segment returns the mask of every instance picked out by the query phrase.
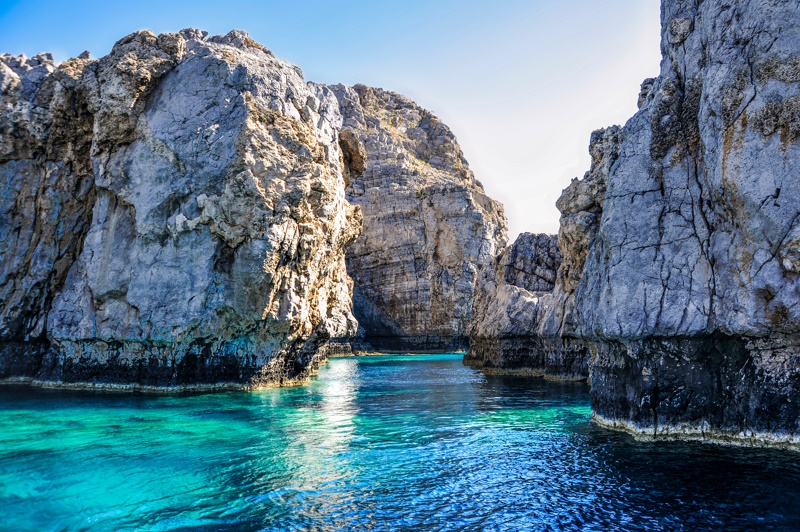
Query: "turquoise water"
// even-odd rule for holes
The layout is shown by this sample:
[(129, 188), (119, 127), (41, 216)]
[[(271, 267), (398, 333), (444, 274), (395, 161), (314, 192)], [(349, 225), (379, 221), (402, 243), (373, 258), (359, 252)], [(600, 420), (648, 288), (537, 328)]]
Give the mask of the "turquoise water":
[(7, 530), (365, 530), (418, 530), (635, 529), (650, 530), (800, 527), (800, 455), (777, 451), (759, 451), (694, 444), (647, 444), (591, 424), (587, 385), (485, 375), (461, 365), (461, 355), (361, 357), (332, 359), (309, 386), (244, 393), (158, 396), (86, 393), (0, 387), (0, 528)]

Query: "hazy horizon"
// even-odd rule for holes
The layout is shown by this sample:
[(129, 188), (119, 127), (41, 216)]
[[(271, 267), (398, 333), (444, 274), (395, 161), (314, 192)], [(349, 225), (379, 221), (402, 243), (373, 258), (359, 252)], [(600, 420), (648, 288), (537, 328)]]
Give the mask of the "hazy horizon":
[(281, 58), (300, 66), (309, 82), (371, 85), (404, 94), (437, 115), (454, 131), (474, 173), (491, 197), (504, 203), (512, 241), (519, 232), (557, 232), (559, 215), (554, 202), (573, 177), (581, 177), (589, 167), (588, 142), (592, 130), (627, 121), (635, 112), (640, 81), (659, 73), (659, 0), (621, 0), (599, 4), (589, 0), (517, 2), (498, 2), (488, 6), (476, 1), (444, 2), (428, 5), (420, 0), (373, 3), (362, 1), (337, 4), (313, 0), (299, 9), (287, 3), (246, 1), (174, 3), (140, 2), (136, 8), (93, 2), (59, 3), (47, 0), (32, 10), (22, 2), (0, 2), (0, 53), (33, 55), (51, 51), (58, 62), (88, 49), (94, 58), (107, 54), (118, 39), (141, 28), (161, 33), (195, 26), (216, 35), (241, 28)]

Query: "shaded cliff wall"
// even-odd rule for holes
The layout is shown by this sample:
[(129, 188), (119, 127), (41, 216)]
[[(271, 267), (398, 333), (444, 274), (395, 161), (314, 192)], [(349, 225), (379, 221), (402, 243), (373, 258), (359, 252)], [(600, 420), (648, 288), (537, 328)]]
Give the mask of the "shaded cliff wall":
[[(470, 329), (471, 346), (464, 362), (495, 372), (522, 373), (557, 378), (584, 379), (588, 377), (590, 355), (588, 345), (576, 336), (576, 325), (574, 313), (575, 291), (581, 278), (586, 259), (599, 227), (609, 173), (619, 154), (620, 128), (613, 127), (593, 132), (590, 141), (591, 166), (582, 179), (575, 179), (563, 192), (557, 203), (561, 216), (558, 236), (524, 234), (498, 258), (498, 267), (481, 276), (479, 295), (475, 302), (475, 319)], [(531, 274), (527, 270), (538, 272), (534, 277), (548, 282), (530, 282)], [(527, 271), (523, 276), (518, 275), (521, 270)]]
[(467, 347), (467, 328), (472, 318), (473, 301), (479, 276), (484, 267), (492, 267), (495, 257), (505, 246), (507, 239), (506, 221), (501, 205), (486, 196), (482, 186), (473, 176), (452, 132), (440, 120), (405, 97), (389, 92), (360, 85), (349, 87), (339, 85), (330, 87), (337, 96), (343, 117), (342, 143), (354, 170), (348, 177), (347, 198), (353, 204), (361, 207), (364, 221), (362, 234), (347, 251), (347, 268), (354, 281), (354, 310), (369, 348), (381, 351), (451, 351)]
[(178, 34), (134, 33), (117, 42), (109, 56), (91, 61), (86, 54), (55, 67), (50, 56), (0, 58), (0, 88), (2, 92), (0, 158), (3, 192), (0, 205), (0, 379), (33, 379), (44, 382), (171, 387), (233, 383), (239, 385), (287, 384), (306, 377), (317, 364), (330, 340), (355, 335), (357, 324), (351, 312), (351, 283), (345, 271), (344, 249), (360, 231), (360, 212), (346, 202), (344, 191), (344, 157), (339, 147), (340, 114), (335, 96), (327, 87), (304, 83), (300, 69), (280, 60), (240, 31), (206, 39), (203, 31), (185, 30)]
[(558, 271), (562, 260), (555, 235), (524, 233), (497, 258), (495, 268), (485, 270), (481, 275), (478, 292), (474, 304), (474, 319), (469, 329), (470, 347), (464, 358), (464, 364), (482, 367), (485, 372), (568, 378), (587, 378), (586, 356), (574, 357), (563, 352), (563, 343), (558, 336), (544, 337), (539, 334), (538, 314), (541, 308), (551, 304)]
[(590, 251), (576, 291), (576, 334), (595, 345), (591, 368), (593, 413), (600, 422), (646, 435), (695, 437), (759, 443), (800, 444), (800, 307), (798, 303), (800, 191), (799, 108), (800, 95), (800, 17), (797, 1), (663, 1), (662, 6), (662, 60), (660, 76), (650, 81), (640, 100), (641, 110), (623, 127), (619, 157), (610, 174), (598, 235)]

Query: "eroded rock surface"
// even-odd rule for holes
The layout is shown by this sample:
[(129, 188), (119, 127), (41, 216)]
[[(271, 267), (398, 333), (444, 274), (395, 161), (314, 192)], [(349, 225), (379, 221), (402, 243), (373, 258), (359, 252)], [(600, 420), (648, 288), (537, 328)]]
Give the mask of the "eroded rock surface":
[(466, 364), (482, 367), (484, 371), (561, 378), (586, 378), (587, 372), (585, 352), (571, 353), (563, 340), (556, 334), (545, 336), (541, 334), (540, 314), (553, 303), (553, 292), (562, 258), (555, 235), (524, 233), (498, 257), (495, 268), (482, 272), (474, 308), (474, 319), (469, 329), (470, 347), (464, 359)]
[(591, 167), (581, 180), (574, 179), (556, 203), (561, 213), (559, 236), (524, 234), (498, 258), (498, 267), (482, 276), (478, 298), (475, 303), (475, 320), (470, 330), (471, 346), (465, 361), (491, 371), (522, 373), (557, 378), (584, 379), (588, 377), (589, 351), (587, 344), (576, 337), (576, 326), (574, 313), (575, 293), (591, 246), (598, 232), (609, 173), (619, 154), (620, 128), (613, 127), (592, 132), (589, 149), (592, 159)]
[(239, 385), (287, 384), (308, 376), (331, 341), (353, 336), (358, 326), (351, 312), (351, 282), (345, 270), (344, 249), (360, 233), (360, 211), (346, 202), (344, 158), (338, 143), (342, 119), (332, 90), (304, 82), (300, 69), (280, 60), (240, 31), (208, 39), (197, 29), (177, 34), (134, 33), (119, 41), (108, 56), (91, 61), (86, 54), (56, 66), (47, 54), (32, 58), (0, 56), (0, 173), (4, 192), (0, 203), (0, 378), (32, 378), (44, 382), (162, 386), (232, 383)]
[(601, 222), (576, 291), (576, 334), (596, 346), (591, 372), (593, 412), (599, 421), (641, 434), (719, 439), (800, 446), (800, 295), (798, 288), (800, 236), (800, 154), (797, 103), (800, 99), (800, 17), (797, 1), (696, 1), (664, 0), (662, 7), (662, 61), (660, 75), (643, 89), (640, 111), (624, 126), (619, 155), (609, 178)]
[(361, 207), (364, 219), (362, 234), (347, 251), (348, 270), (354, 281), (354, 312), (371, 348), (382, 351), (451, 351), (465, 348), (478, 276), (485, 267), (492, 267), (496, 255), (505, 247), (508, 232), (502, 206), (488, 197), (470, 170), (453, 134), (440, 120), (405, 97), (389, 92), (360, 85), (349, 87), (338, 85), (330, 88), (337, 94), (343, 117), (343, 129), (340, 137), (348, 171), (347, 197), (351, 203)]

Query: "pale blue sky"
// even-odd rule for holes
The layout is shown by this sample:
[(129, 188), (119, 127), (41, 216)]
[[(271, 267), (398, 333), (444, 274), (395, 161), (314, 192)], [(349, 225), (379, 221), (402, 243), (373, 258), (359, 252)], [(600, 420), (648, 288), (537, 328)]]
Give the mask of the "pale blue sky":
[(59, 61), (88, 49), (94, 58), (108, 53), (116, 40), (135, 30), (149, 28), (157, 33), (195, 26), (216, 35), (236, 28), (248, 31), (254, 39), (303, 69), (306, 79), (324, 83), (367, 84), (405, 94), (433, 112), (453, 129), (475, 174), (491, 196), (505, 204), (512, 240), (520, 231), (557, 232), (559, 215), (554, 205), (562, 189), (589, 168), (588, 141), (592, 129), (625, 122), (635, 111), (640, 81), (659, 73), (659, 0), (422, 1), (244, 1), (240, 0), (175, 2), (0, 1), (0, 52), (29, 55), (50, 50)]

